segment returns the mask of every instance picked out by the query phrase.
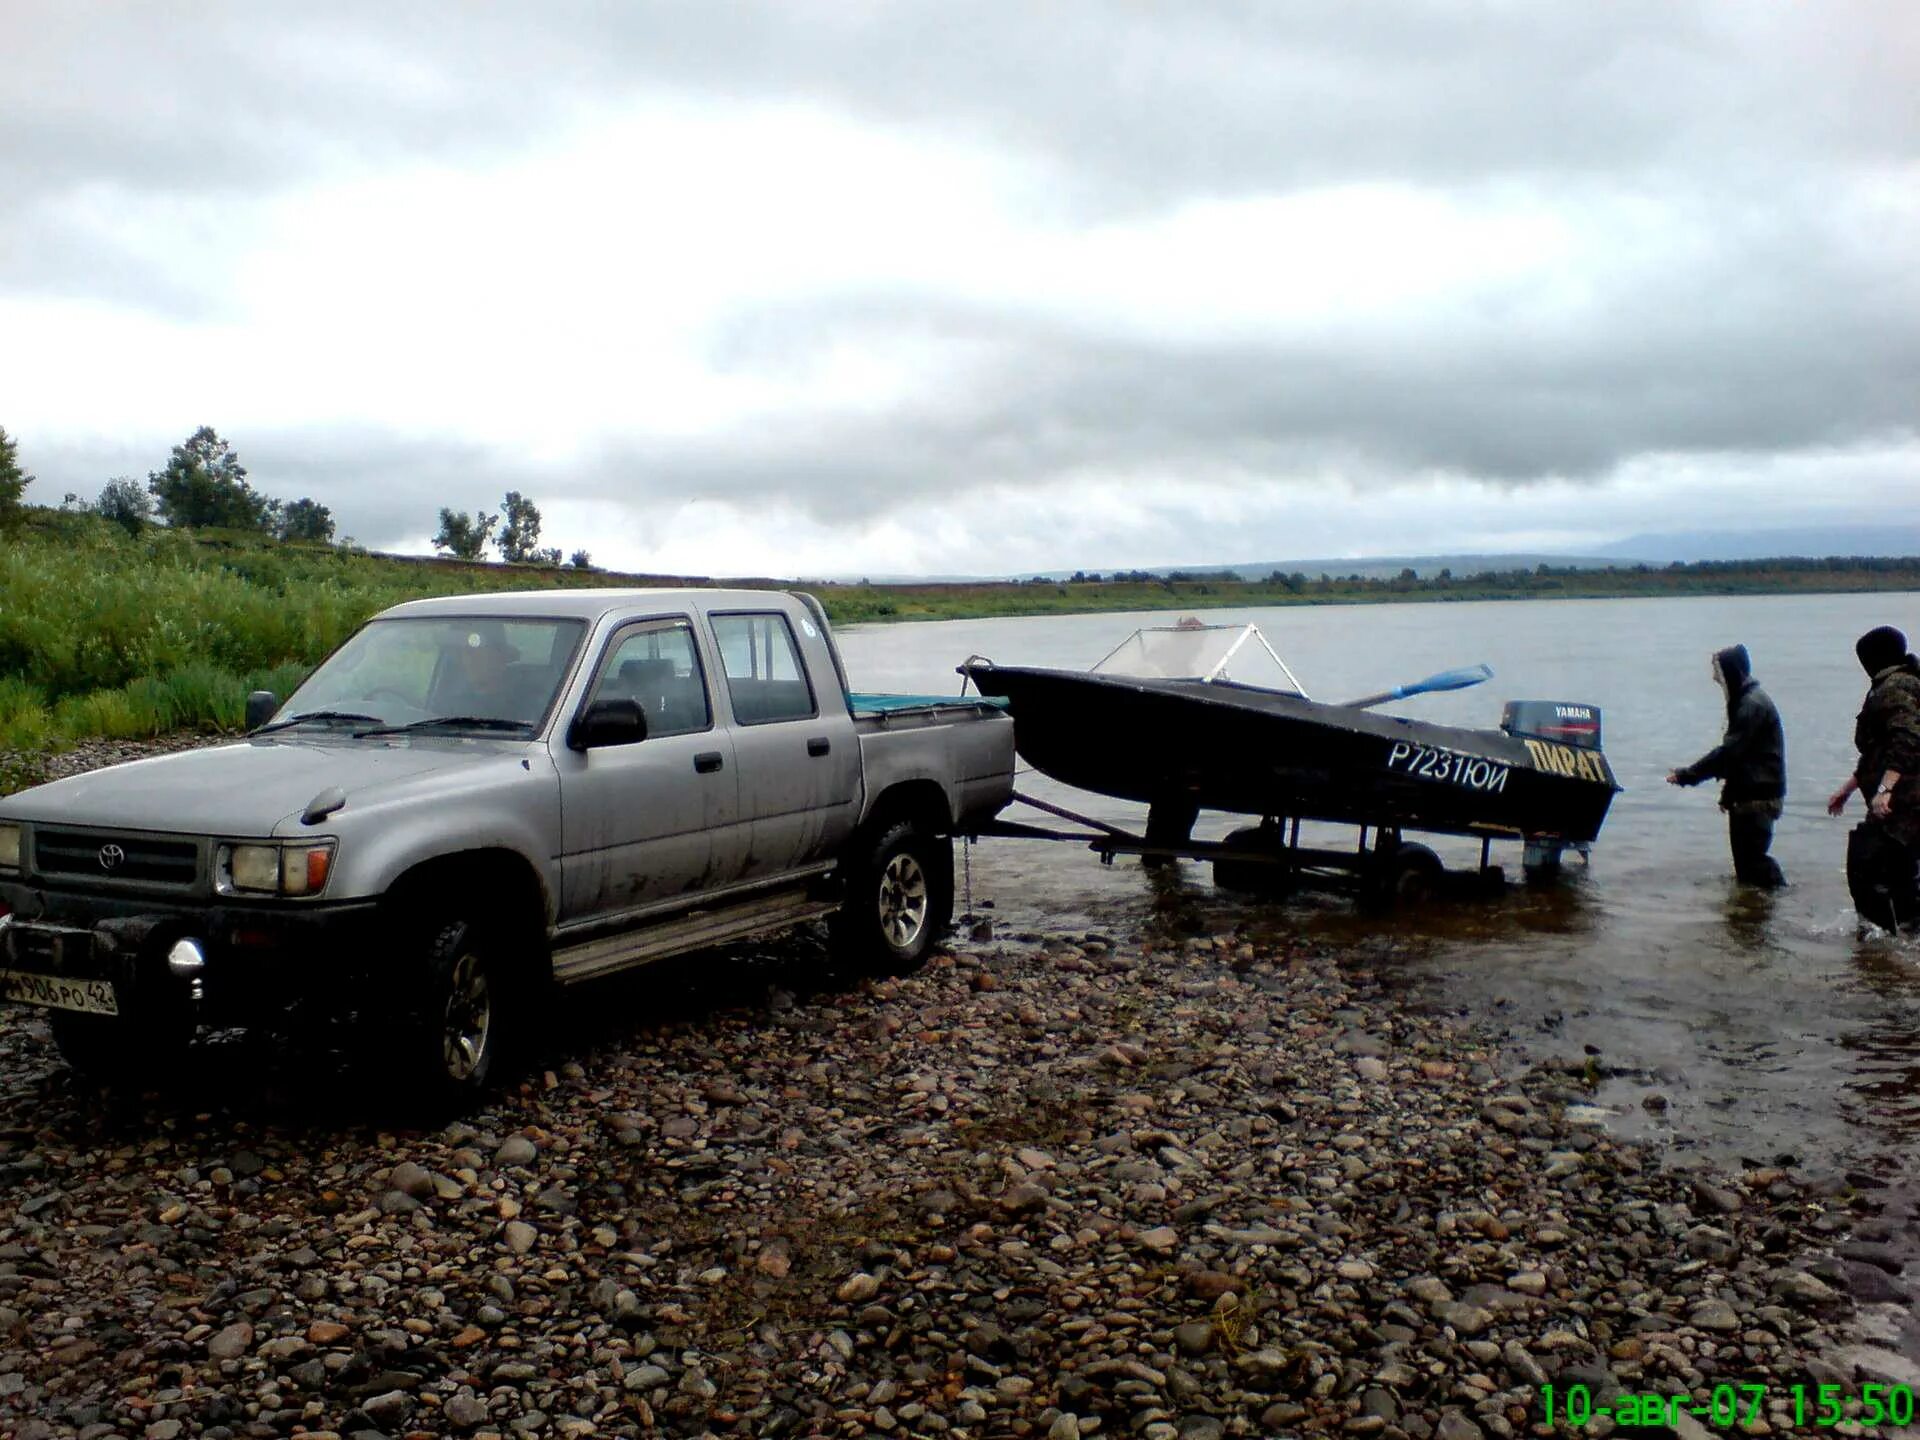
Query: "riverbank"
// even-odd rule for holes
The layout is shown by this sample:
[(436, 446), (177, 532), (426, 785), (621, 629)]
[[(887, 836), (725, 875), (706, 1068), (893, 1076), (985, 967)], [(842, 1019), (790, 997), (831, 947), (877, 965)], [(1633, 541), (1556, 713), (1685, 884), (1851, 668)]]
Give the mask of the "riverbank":
[(1920, 590), (1920, 558), (1755, 561), (1605, 569), (1548, 566), (1466, 575), (1400, 576), (1117, 572), (1055, 580), (883, 584), (622, 574), (588, 569), (371, 554), (354, 546), (282, 543), (238, 532), (178, 532), (150, 527), (131, 535), (95, 515), (30, 509), (27, 523), (0, 547), (0, 750), (29, 751), (85, 738), (145, 738), (184, 728), (233, 729), (241, 725), (247, 691), (264, 687), (283, 695), (366, 619), (391, 605), (422, 596), (578, 586), (801, 585), (817, 592), (834, 624), (1121, 612), (1550, 598), (1562, 599)]
[[(1604, 1071), (1562, 1059), (1519, 1067), (1494, 1028), (1405, 1006), (1396, 939), (1319, 943), (1223, 930), (1188, 938), (991, 931), (963, 936), (917, 977), (872, 985), (833, 979), (817, 934), (655, 968), (568, 1000), (533, 1071), (460, 1124), (409, 1129), (377, 1062), (341, 1035), (214, 1037), (160, 1094), (102, 1097), (69, 1075), (32, 1012), (0, 1009), (0, 1430), (24, 1437), (518, 1434), (1204, 1436), (1331, 1433), (1454, 1440), (1565, 1430), (1567, 1404), (1684, 1393), (1710, 1409), (1716, 1386), (1759, 1385), (1765, 1426), (1786, 1430), (1819, 1388), (1914, 1378), (1903, 1358), (1862, 1338), (1891, 1335), (1909, 1221), (1882, 1183), (1759, 1151), (1744, 1168), (1666, 1167), (1657, 1153), (1612, 1137), (1593, 1101)], [(133, 743), (54, 756), (61, 774), (153, 751)]]
[(61, 1068), (38, 1020), (9, 1009), (0, 1026), (0, 1416), (21, 1440), (58, 1435), (514, 1434), (1206, 1436), (1331, 1433), (1452, 1440), (1546, 1432), (1545, 1396), (1688, 1395), (1704, 1407), (1718, 1385), (1759, 1385), (1766, 1427), (1791, 1428), (1794, 1395), (1900, 1375), (1897, 1357), (1847, 1358), (1860, 1312), (1830, 1251), (1881, 1255), (1876, 1193), (1847, 1178), (1769, 1164), (1737, 1173), (1671, 1171), (1601, 1129), (1580, 1077), (1548, 1069), (1508, 1075), (1474, 1026), (1397, 1008), (1375, 974), (1392, 955), (1203, 937), (1162, 948), (1116, 936), (970, 938), (903, 982), (820, 985), (816, 939), (645, 973), (566, 1005), (545, 1064), (466, 1121), (428, 1132), (396, 1128), (375, 1061), (326, 1047), (231, 1039), (208, 1045), (165, 1096), (102, 1102)]

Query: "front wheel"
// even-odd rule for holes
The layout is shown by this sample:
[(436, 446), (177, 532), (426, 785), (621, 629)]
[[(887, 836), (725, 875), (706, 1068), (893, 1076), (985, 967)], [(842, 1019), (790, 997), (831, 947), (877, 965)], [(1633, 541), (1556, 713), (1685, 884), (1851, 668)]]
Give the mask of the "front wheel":
[(421, 1101), (429, 1106), (459, 1108), (482, 1093), (498, 1062), (507, 1028), (504, 988), (507, 975), (501, 948), (476, 921), (450, 907), (434, 915), (419, 929), (415, 1001), (399, 1039), (400, 1059)]
[(913, 821), (899, 821), (862, 844), (858, 839), (846, 866), (844, 899), (830, 926), (837, 951), (863, 970), (876, 975), (901, 976), (917, 971), (950, 922), (953, 898), (952, 846), (950, 838), (931, 834)]

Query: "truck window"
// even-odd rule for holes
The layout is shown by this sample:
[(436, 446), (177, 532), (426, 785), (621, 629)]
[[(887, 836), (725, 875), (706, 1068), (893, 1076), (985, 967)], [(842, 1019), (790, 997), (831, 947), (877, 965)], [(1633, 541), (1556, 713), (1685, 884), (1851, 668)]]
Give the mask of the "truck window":
[(379, 618), (367, 624), (334, 653), (287, 699), (287, 712), (340, 709), (370, 714), (387, 724), (414, 722), (430, 715), (477, 715), (531, 724), (539, 722), (552, 706), (586, 628), (581, 620), (443, 616)]
[(788, 621), (780, 613), (729, 613), (710, 616), (725, 672), (735, 720), (748, 725), (813, 717), (817, 712), (813, 692)]
[(618, 633), (590, 699), (633, 698), (647, 714), (649, 736), (689, 733), (710, 729), (711, 716), (706, 683), (690, 621), (682, 616), (632, 625)]

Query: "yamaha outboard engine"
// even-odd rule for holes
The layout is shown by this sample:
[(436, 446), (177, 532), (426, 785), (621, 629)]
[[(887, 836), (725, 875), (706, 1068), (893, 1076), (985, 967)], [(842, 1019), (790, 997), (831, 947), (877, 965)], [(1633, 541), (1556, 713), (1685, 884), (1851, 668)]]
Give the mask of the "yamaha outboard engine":
[[(1565, 746), (1574, 751), (1601, 751), (1602, 716), (1598, 706), (1578, 703), (1538, 701), (1508, 701), (1504, 707), (1500, 727), (1506, 734), (1528, 741), (1540, 761), (1551, 760), (1562, 773), (1578, 774), (1592, 768), (1611, 783), (1611, 775), (1598, 755), (1592, 760), (1552, 747)], [(1529, 835), (1524, 842), (1523, 867), (1530, 881), (1546, 880), (1559, 871), (1564, 843), (1554, 838)], [(1574, 846), (1585, 856), (1588, 847), (1583, 844)]]
[(1586, 749), (1601, 750), (1601, 710), (1596, 706), (1575, 703), (1536, 701), (1508, 701), (1504, 708), (1499, 728), (1516, 737), (1532, 737)]

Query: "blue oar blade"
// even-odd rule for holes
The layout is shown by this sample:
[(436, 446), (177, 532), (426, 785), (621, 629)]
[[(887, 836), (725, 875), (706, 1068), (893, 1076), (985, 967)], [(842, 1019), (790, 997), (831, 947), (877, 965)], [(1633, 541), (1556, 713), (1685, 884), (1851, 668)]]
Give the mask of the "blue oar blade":
[(1492, 677), (1492, 668), (1483, 663), (1442, 672), (1398, 689), (1397, 695), (1403, 697), (1424, 693), (1462, 689), (1479, 684)]
[(1453, 690), (1470, 687), (1491, 678), (1493, 672), (1490, 666), (1482, 664), (1447, 671), (1383, 692), (1345, 703), (1348, 708), (1365, 708), (1385, 702), (1437, 691)]

